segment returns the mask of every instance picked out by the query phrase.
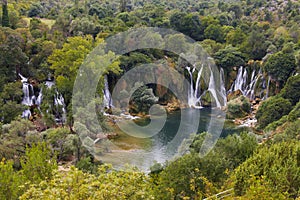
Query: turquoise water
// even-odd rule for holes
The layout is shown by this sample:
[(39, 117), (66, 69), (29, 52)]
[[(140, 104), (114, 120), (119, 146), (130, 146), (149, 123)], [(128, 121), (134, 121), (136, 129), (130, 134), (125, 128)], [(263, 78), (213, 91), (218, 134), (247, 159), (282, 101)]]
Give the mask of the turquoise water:
[[(211, 122), (217, 120), (218, 116), (214, 115), (211, 108), (204, 108), (199, 110), (197, 109), (185, 109), (184, 112), (187, 112), (188, 118), (196, 120), (184, 120), (185, 124), (182, 124), (184, 131), (190, 134), (193, 133), (197, 133), (197, 134), (208, 131), (208, 127)], [(173, 139), (179, 130), (180, 123), (185, 116), (182, 116), (182, 111), (174, 111), (176, 112), (169, 113), (165, 124), (161, 131), (156, 135), (151, 138), (157, 141), (155, 142), (160, 144), (165, 145)], [(246, 127), (239, 127), (228, 121), (225, 121), (223, 125), (222, 131), (220, 137), (225, 137), (228, 135), (236, 133), (238, 134), (243, 131), (247, 131), (249, 129)], [(151, 122), (150, 118), (144, 119), (135, 120), (135, 123), (141, 126), (145, 126)]]
[[(121, 168), (128, 164), (136, 166), (141, 169), (147, 171), (155, 162), (164, 163), (168, 160), (171, 160), (178, 156), (178, 149), (184, 149), (184, 151), (188, 150), (189, 143), (185, 144), (193, 133), (197, 133), (198, 134), (207, 131), (211, 133), (216, 140), (220, 137), (225, 137), (230, 134), (242, 132), (247, 129), (237, 127), (232, 124), (224, 123), (225, 117), (223, 119), (220, 111), (206, 108), (200, 110), (194, 109), (183, 109), (180, 111), (173, 112), (168, 114), (166, 119), (164, 119), (160, 116), (154, 116), (150, 119), (139, 119), (134, 121), (128, 120), (123, 120), (119, 123), (126, 129), (125, 136), (122, 141), (122, 145), (118, 145), (117, 139), (114, 143), (117, 148), (115, 148), (110, 152), (99, 156), (99, 159), (105, 162), (113, 164), (116, 168)], [(155, 120), (165, 122), (161, 130), (157, 132), (157, 127), (151, 125)], [(123, 148), (126, 142), (133, 148), (128, 149)], [(215, 144), (212, 143), (208, 143), (212, 149)], [(144, 147), (141, 141), (146, 141)], [(133, 144), (136, 140), (140, 144)], [(139, 141), (134, 139), (139, 138)], [(145, 129), (136, 128), (140, 127)]]

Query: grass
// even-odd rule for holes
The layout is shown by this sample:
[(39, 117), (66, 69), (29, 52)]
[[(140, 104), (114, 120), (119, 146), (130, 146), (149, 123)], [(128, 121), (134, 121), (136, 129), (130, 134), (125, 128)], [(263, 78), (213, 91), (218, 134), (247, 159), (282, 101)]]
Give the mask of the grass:
[[(43, 24), (47, 25), (49, 28), (50, 29), (51, 29), (53, 25), (54, 25), (56, 21), (54, 20), (43, 18), (39, 18)], [(23, 18), (26, 22), (28, 27), (30, 26), (30, 21), (32, 18), (27, 17), (23, 17)]]

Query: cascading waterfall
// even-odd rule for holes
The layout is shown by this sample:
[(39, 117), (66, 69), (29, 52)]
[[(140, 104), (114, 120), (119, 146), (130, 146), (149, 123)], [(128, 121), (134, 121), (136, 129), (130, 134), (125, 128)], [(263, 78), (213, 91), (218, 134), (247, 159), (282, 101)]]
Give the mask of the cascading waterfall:
[(247, 70), (245, 70), (244, 72), (243, 67), (241, 67), (238, 72), (238, 73), (234, 86), (234, 91), (240, 90), (243, 91), (246, 84), (247, 78)]
[(108, 78), (106, 74), (104, 77), (104, 84), (103, 95), (104, 93), (103, 98), (104, 98), (103, 101), (104, 107), (110, 108), (114, 106), (113, 105), (110, 90), (109, 92)]
[(225, 77), (223, 68), (221, 68), (220, 71), (220, 89), (222, 97), (222, 99), (224, 103), (225, 106), (227, 103), (227, 98), (225, 84)]
[[(30, 107), (33, 106), (37, 106), (38, 109), (40, 109), (40, 105), (42, 104), (43, 96), (42, 90), (41, 88), (39, 92), (37, 97), (35, 94), (33, 87), (29, 82), (28, 84), (28, 79), (23, 76), (20, 73), (19, 75), (23, 84), (23, 97), (22, 104)], [(61, 108), (62, 114), (57, 114), (56, 119), (55, 119), (57, 123), (64, 123), (66, 120), (66, 112), (64, 100), (63, 96), (56, 91), (56, 95), (54, 95), (54, 105), (57, 107), (58, 111), (60, 106)], [(22, 112), (22, 118), (24, 118), (29, 119), (32, 114), (30, 110), (31, 109), (28, 109)], [(45, 83), (48, 89), (49, 89), (56, 84), (52, 81), (48, 80)]]
[[(263, 76), (263, 74), (261, 68), (259, 70), (257, 74), (255, 69), (254, 71), (253, 69), (250, 80), (248, 80), (248, 73), (247, 68), (245, 68), (241, 66), (238, 71), (237, 77), (235, 81), (233, 83), (228, 93), (229, 94), (239, 90), (240, 91), (241, 91), (243, 95), (247, 97), (251, 100), (255, 99), (256, 90), (259, 89), (261, 90), (259, 97), (263, 99), (267, 98), (269, 92), (270, 76), (268, 82), (268, 86), (266, 86), (266, 81)], [(263, 96), (265, 92), (266, 94), (267, 95)], [(260, 83), (260, 84), (257, 83), (261, 82)]]
[(188, 101), (189, 107), (191, 107), (198, 108), (198, 109), (202, 108), (201, 103), (201, 96), (199, 96), (200, 92), (201, 92), (199, 86), (201, 75), (202, 75), (203, 67), (198, 71), (196, 83), (195, 88), (194, 90), (193, 78), (193, 74), (195, 71), (195, 67), (194, 67), (191, 72), (191, 68), (190, 67), (186, 67), (187, 71), (189, 72), (190, 78), (190, 88), (188, 92)]
[(32, 106), (34, 103), (35, 96), (34, 95), (33, 87), (32, 85), (28, 83), (28, 79), (19, 74), (20, 78), (21, 76), (21, 81), (23, 84), (22, 88), (23, 92), (23, 98), (22, 103), (23, 105)]
[(267, 88), (266, 96), (265, 94), (265, 98), (266, 100), (269, 96), (270, 86), (271, 77), (269, 75), (268, 79)]
[(54, 104), (59, 111), (59, 107), (61, 107), (62, 114), (61, 115), (59, 114), (61, 113), (57, 112), (55, 120), (58, 123), (64, 123), (66, 120), (66, 111), (64, 99), (62, 95), (57, 92), (59, 91), (56, 91), (56, 94), (54, 96)]
[[(38, 101), (36, 101), (36, 96), (35, 98), (34, 90), (32, 85), (28, 83), (28, 79), (23, 76), (20, 73), (19, 75), (21, 79), (22, 84), (23, 84), (22, 88), (23, 92), (23, 95), (22, 104), (28, 106), (32, 106), (36, 104), (37, 103), (41, 102), (41, 96), (39, 93), (38, 97)], [(24, 118), (29, 119), (32, 114), (30, 110), (31, 109), (26, 109), (22, 114), (22, 118)]]
[[(201, 104), (201, 100), (202, 96), (206, 94), (206, 92), (210, 92), (215, 101), (217, 107), (221, 107), (221, 101), (223, 101), (225, 106), (227, 101), (225, 85), (224, 80), (224, 72), (222, 68), (220, 71), (220, 88), (216, 88), (215, 77), (214, 77), (212, 68), (209, 65), (210, 75), (209, 82), (207, 91), (203, 91), (202, 95), (201, 92), (201, 87), (200, 82), (204, 66), (201, 66), (201, 67), (197, 73), (197, 77), (195, 87), (194, 89), (194, 83), (193, 74), (195, 73), (196, 69), (194, 66), (191, 70), (191, 67), (186, 67), (186, 69), (189, 73), (190, 77), (190, 87), (188, 93), (188, 101), (189, 107), (200, 109), (202, 108)], [(221, 98), (217, 93), (218, 90), (221, 95)]]

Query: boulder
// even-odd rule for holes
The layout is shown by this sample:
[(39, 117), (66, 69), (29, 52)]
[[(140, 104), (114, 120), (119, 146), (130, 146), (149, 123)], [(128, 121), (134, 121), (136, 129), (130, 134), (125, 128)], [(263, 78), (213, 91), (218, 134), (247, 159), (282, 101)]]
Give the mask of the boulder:
[(229, 101), (227, 105), (227, 118), (233, 119), (237, 118), (240, 118), (248, 116), (251, 110), (251, 104), (248, 98), (243, 96), (240, 96), (236, 98)]

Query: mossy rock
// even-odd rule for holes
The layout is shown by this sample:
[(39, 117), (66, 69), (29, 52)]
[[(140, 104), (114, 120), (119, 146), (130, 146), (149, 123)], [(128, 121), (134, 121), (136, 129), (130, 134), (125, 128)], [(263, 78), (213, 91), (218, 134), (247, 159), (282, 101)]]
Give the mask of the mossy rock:
[(210, 93), (209, 92), (205, 92), (207, 93), (203, 96), (202, 95), (201, 101), (201, 105), (205, 107), (207, 107), (211, 106), (212, 102), (212, 98)]
[(245, 117), (250, 113), (251, 109), (251, 104), (248, 98), (247, 98), (243, 96), (240, 96), (228, 102), (227, 109), (227, 118), (232, 119)]

